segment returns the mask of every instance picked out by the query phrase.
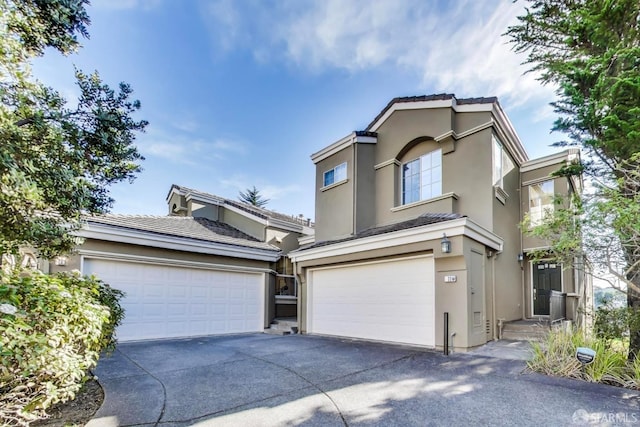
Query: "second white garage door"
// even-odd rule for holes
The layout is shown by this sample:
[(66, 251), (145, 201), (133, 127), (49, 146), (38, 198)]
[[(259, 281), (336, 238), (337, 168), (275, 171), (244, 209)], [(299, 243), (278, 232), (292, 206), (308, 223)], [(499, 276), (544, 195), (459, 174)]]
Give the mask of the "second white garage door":
[(376, 262), (311, 270), (309, 274), (308, 291), (308, 332), (313, 333), (428, 346), (435, 346), (434, 319), (434, 265), (432, 257), (415, 257)]
[(197, 336), (206, 335), (264, 331), (264, 279), (262, 274), (211, 270), (96, 259), (85, 259), (83, 269), (85, 274), (95, 274), (105, 282), (127, 294), (122, 302), (125, 312), (125, 318), (116, 335), (120, 341)]

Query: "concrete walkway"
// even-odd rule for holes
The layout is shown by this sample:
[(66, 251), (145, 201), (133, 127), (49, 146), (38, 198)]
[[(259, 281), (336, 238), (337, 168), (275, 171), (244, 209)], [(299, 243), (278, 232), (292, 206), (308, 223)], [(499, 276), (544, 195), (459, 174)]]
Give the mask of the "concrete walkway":
[(105, 391), (105, 402), (88, 426), (292, 426), (339, 426), (372, 425), (376, 426), (475, 425), (533, 426), (548, 425), (625, 425), (640, 424), (640, 394), (617, 388), (543, 376), (525, 371), (525, 361), (484, 356), (479, 350), (474, 353), (454, 353), (447, 357), (439, 353), (414, 348), (301, 335), (281, 336), (251, 334), (245, 335), (121, 344), (112, 356), (101, 359), (95, 372)]

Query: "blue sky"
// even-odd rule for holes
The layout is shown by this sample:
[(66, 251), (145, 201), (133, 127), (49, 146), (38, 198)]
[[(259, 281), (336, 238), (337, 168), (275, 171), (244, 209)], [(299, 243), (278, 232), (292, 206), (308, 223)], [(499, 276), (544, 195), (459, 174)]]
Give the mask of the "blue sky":
[(520, 64), (524, 58), (514, 55), (502, 34), (522, 11), (523, 3), (509, 0), (436, 1), (414, 0), (222, 0), (93, 0), (89, 10), (91, 39), (83, 41), (83, 49), (67, 58), (52, 51), (34, 63), (34, 74), (69, 97), (74, 97), (73, 64), (87, 72), (98, 70), (105, 81), (113, 86), (122, 81), (130, 83), (143, 106), (138, 116), (151, 122), (147, 130), (136, 142), (145, 159), (142, 172), (133, 184), (124, 183), (113, 186), (114, 213), (167, 214), (165, 198), (172, 183), (235, 199), (239, 191), (255, 185), (270, 201), (268, 208), (290, 214), (314, 217), (314, 165), (308, 156), (353, 131), (363, 129), (393, 97), (449, 92), (459, 97), (498, 96), (532, 158), (556, 151), (548, 146), (562, 136), (548, 133), (554, 119), (548, 104), (553, 98), (553, 89), (541, 86)]

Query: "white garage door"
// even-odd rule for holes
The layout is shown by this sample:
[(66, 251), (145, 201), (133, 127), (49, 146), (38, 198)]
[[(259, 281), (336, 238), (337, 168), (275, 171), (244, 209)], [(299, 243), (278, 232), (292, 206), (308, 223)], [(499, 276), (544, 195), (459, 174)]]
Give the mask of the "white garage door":
[(372, 263), (311, 270), (308, 289), (308, 332), (313, 333), (430, 346), (435, 346), (434, 321), (434, 269), (432, 257), (415, 257)]
[(85, 274), (94, 274), (113, 287), (124, 291), (126, 295), (122, 302), (125, 312), (125, 319), (117, 331), (117, 337), (121, 341), (263, 331), (264, 325), (264, 280), (262, 274), (230, 272), (95, 259), (85, 259), (83, 268)]

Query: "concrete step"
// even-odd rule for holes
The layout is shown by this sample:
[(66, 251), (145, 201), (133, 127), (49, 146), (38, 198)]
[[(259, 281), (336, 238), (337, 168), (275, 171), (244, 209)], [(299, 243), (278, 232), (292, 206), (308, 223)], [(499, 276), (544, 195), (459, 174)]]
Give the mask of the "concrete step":
[(532, 331), (527, 332), (519, 331), (503, 331), (501, 339), (505, 340), (518, 341), (541, 341), (545, 339), (548, 331), (540, 331), (536, 332)]
[(528, 319), (507, 322), (502, 325), (502, 331), (501, 338), (508, 340), (526, 341), (533, 340), (540, 340), (544, 339), (550, 330), (549, 323), (544, 320)]
[(271, 324), (269, 328), (265, 328), (265, 333), (277, 335), (281, 335), (296, 334), (298, 331), (298, 324), (297, 320), (293, 319), (274, 319)]
[(265, 334), (276, 335), (281, 335), (279, 336), (287, 335), (291, 334), (291, 331), (287, 331), (269, 328), (265, 328), (264, 331)]

